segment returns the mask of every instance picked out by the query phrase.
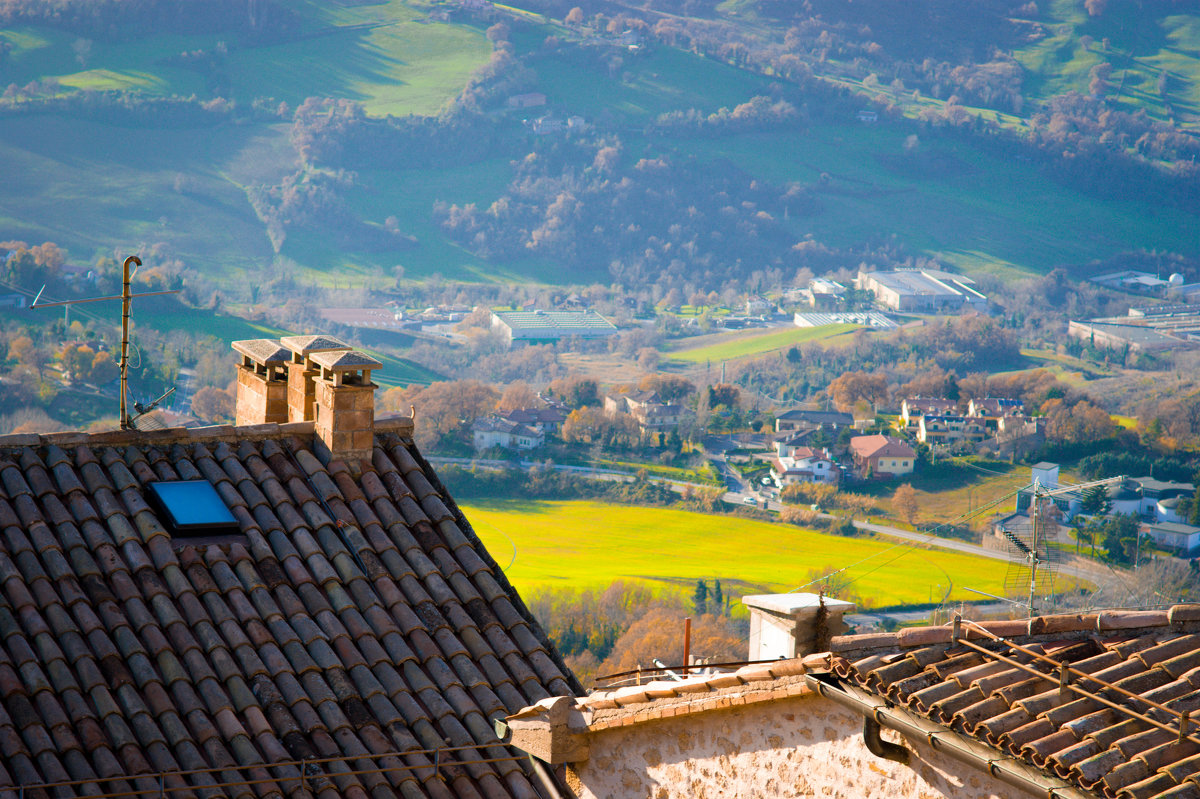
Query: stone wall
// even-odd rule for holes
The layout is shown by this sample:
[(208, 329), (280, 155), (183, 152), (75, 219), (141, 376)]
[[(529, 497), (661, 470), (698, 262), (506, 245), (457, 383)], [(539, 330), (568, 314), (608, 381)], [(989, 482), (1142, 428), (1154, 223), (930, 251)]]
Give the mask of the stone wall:
[(619, 726), (589, 734), (590, 756), (586, 761), (568, 766), (568, 783), (580, 799), (693, 799), (757, 799), (761, 797), (827, 797), (834, 799), (901, 797), (908, 799), (975, 799), (1022, 796), (1021, 791), (965, 764), (934, 751), (925, 743), (904, 738), (885, 729), (883, 739), (904, 744), (913, 754), (907, 766), (871, 755), (863, 741), (863, 717), (811, 692), (786, 699)]

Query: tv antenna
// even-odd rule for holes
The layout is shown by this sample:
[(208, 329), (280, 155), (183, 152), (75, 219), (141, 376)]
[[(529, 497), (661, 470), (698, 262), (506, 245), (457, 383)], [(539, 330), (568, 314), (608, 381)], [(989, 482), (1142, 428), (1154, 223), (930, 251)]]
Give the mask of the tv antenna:
[[(120, 429), (127, 429), (134, 427), (137, 420), (154, 410), (161, 402), (174, 393), (174, 387), (169, 389), (147, 406), (135, 402), (134, 406), (138, 413), (136, 417), (130, 417), (127, 407), (128, 376), (129, 322), (131, 317), (132, 301), (135, 297), (145, 297), (180, 293), (178, 289), (132, 294), (131, 289), (132, 279), (143, 262), (137, 256), (131, 255), (123, 261), (122, 293), (118, 295), (45, 303), (38, 303), (46, 286), (41, 288), (31, 304), (29, 309), (54, 307), (118, 299), (122, 300), (120, 372)], [(131, 273), (131, 264), (135, 267)]]
[(1116, 484), (1125, 481), (1124, 475), (1085, 483), (1046, 488), (1036, 479), (1025, 490), (1030, 491), (1030, 523), (1028, 531), (1004, 531), (1003, 535), (1008, 540), (1012, 559), (1005, 580), (1005, 593), (1019, 595), (1027, 590), (1027, 611), (1031, 619), (1037, 613), (1036, 600), (1039, 591), (1044, 595), (1053, 595), (1053, 565), (1062, 559), (1062, 550), (1052, 546), (1048, 539), (1052, 526), (1057, 523), (1053, 498), (1061, 495), (1081, 492), (1089, 488)]

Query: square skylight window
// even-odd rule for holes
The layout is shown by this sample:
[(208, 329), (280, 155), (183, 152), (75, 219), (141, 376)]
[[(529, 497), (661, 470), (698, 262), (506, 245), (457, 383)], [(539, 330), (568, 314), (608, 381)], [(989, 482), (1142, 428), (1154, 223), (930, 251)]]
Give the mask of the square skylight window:
[(158, 482), (147, 484), (146, 490), (147, 499), (173, 534), (188, 536), (218, 535), (239, 532), (239, 524), (213, 485), (206, 480), (186, 480), (184, 481)]

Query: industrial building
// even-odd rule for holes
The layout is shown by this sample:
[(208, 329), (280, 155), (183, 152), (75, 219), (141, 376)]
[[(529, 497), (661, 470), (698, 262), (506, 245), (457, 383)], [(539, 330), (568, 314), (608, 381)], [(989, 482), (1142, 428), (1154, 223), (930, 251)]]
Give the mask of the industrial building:
[(536, 310), (525, 312), (492, 312), (492, 328), (502, 333), (510, 345), (516, 342), (533, 343), (555, 342), (565, 338), (577, 337), (583, 339), (605, 338), (617, 333), (617, 328), (609, 321), (594, 311), (555, 311)]
[(860, 272), (855, 282), (858, 289), (872, 292), (879, 303), (893, 310), (903, 312), (944, 313), (957, 313), (968, 310), (987, 312), (987, 297), (969, 286), (973, 282), (966, 277), (936, 270), (896, 270), (894, 271)]

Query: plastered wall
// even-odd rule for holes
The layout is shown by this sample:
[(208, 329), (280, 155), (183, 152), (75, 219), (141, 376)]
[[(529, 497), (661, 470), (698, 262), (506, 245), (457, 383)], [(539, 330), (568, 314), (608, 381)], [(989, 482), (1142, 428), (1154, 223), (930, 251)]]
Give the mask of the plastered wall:
[(780, 701), (674, 717), (592, 733), (589, 760), (567, 768), (569, 785), (581, 799), (694, 799), (822, 797), (855, 799), (902, 796), (906, 799), (1020, 797), (1024, 793), (983, 773), (885, 729), (883, 738), (905, 745), (914, 754), (907, 766), (878, 758), (866, 749), (862, 736), (863, 718), (826, 699), (811, 694)]

